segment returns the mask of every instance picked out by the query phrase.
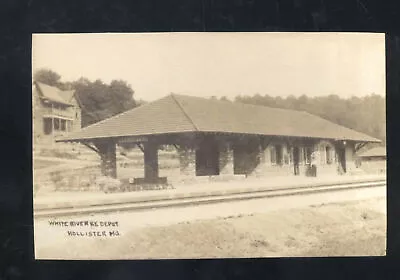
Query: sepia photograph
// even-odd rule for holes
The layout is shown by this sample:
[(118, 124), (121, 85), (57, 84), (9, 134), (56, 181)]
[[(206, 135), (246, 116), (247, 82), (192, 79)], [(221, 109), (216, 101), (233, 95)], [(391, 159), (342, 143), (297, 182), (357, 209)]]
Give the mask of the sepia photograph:
[(112, 33), (32, 34), (32, 118), (34, 245), (36, 259), (83, 260), (188, 259), (353, 256), (386, 256), (386, 112), (385, 33), (343, 33), (245, 32), (183, 33)]

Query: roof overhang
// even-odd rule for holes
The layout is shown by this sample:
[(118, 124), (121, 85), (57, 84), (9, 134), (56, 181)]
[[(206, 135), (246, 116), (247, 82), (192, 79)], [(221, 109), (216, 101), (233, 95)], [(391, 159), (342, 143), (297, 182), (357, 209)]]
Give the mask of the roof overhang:
[(59, 105), (61, 105), (69, 107), (75, 106), (73, 104), (66, 102), (61, 102), (57, 100), (55, 100), (45, 97), (41, 96), (43, 97), (40, 97), (43, 102), (47, 104), (51, 104), (51, 103)]
[(343, 142), (344, 145), (346, 142), (363, 143), (380, 143), (381, 140), (372, 138), (371, 140), (363, 140), (344, 138), (326, 138), (318, 137), (285, 135), (263, 134), (235, 133), (237, 132), (211, 131), (181, 131), (183, 132), (159, 133), (136, 135), (112, 135), (97, 137), (90, 137), (82, 138), (71, 136), (67, 136), (56, 140), (56, 142), (90, 142), (113, 139), (115, 141), (119, 143), (138, 143), (147, 142), (151, 138), (185, 135), (191, 134), (192, 135), (207, 134), (228, 135), (232, 136), (259, 137), (283, 138), (294, 139), (305, 139), (324, 140), (328, 140), (338, 142)]

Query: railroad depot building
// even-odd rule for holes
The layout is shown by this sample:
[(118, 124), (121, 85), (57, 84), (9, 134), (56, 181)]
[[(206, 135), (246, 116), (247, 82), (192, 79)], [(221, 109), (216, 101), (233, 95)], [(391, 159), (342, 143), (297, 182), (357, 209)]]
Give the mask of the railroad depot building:
[(56, 141), (61, 142), (79, 142), (93, 149), (100, 155), (102, 174), (111, 177), (117, 177), (116, 145), (127, 146), (138, 146), (142, 150), (144, 159), (144, 178), (134, 178), (134, 184), (167, 184), (167, 177), (159, 177), (158, 151), (161, 145), (171, 145), (177, 150), (179, 157), (181, 178), (193, 179), (202, 177), (217, 178), (225, 177), (230, 178), (249, 176), (307, 176), (311, 161), (317, 164), (317, 175), (351, 173), (356, 167), (356, 151), (365, 144), (379, 140), (305, 112), (260, 106), (172, 94), (159, 100), (146, 104), (84, 128)]

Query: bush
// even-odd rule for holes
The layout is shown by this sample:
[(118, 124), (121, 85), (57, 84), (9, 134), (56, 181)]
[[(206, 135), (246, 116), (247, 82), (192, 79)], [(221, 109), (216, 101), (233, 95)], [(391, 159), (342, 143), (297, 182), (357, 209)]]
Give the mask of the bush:
[(50, 179), (53, 184), (54, 184), (55, 188), (55, 190), (57, 190), (61, 187), (61, 183), (64, 178), (61, 176), (60, 172), (56, 172), (58, 171), (50, 173)]
[(120, 180), (105, 176), (100, 176), (102, 177), (97, 178), (95, 182), (96, 185), (100, 190), (106, 192), (104, 193), (114, 192), (119, 190), (121, 186), (121, 184)]
[(53, 191), (56, 190), (56, 186), (51, 182), (43, 182), (39, 183), (35, 183), (33, 187), (33, 195), (35, 198), (37, 194), (43, 192), (49, 191)]
[(88, 178), (83, 178), (79, 180), (79, 187), (82, 188), (88, 189), (89, 188), (91, 184), (91, 180)]

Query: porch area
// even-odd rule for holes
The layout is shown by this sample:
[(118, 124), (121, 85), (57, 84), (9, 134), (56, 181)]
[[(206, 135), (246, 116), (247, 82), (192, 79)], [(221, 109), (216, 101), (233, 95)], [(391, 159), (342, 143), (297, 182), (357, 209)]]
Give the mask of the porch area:
[[(352, 155), (356, 147), (354, 143), (347, 143), (315, 139), (234, 134), (208, 133), (185, 133), (172, 135), (148, 136), (133, 137), (99, 141), (85, 144), (100, 155), (101, 163), (101, 171), (102, 175), (113, 178), (120, 178), (119, 170), (124, 173), (124, 178), (129, 180), (130, 185), (166, 185), (170, 183), (194, 183), (216, 181), (229, 181), (252, 177), (264, 177), (273, 178), (283, 176), (296, 176), (305, 177), (310, 176), (311, 154), (317, 152), (321, 154), (318, 160), (318, 175), (332, 175), (343, 174), (355, 164)], [(126, 149), (139, 148), (142, 156), (142, 176), (138, 176), (138, 172), (129, 176), (127, 168), (117, 162), (117, 145)], [(172, 150), (170, 154), (176, 155), (174, 172), (160, 172), (159, 154), (167, 146)], [(174, 178), (166, 178), (172, 173)]]

